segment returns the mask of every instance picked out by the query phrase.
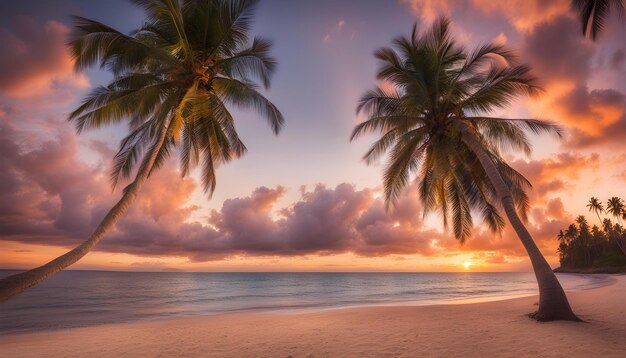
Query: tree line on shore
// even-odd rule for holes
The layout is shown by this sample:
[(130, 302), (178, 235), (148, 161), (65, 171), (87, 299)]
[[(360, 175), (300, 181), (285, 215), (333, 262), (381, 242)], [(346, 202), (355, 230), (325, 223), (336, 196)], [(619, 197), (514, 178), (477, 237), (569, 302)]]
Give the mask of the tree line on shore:
[(576, 218), (574, 223), (570, 224), (566, 229), (560, 231), (557, 237), (560, 242), (558, 252), (562, 269), (607, 268), (626, 267), (626, 230), (623, 225), (626, 220), (626, 207), (623, 200), (618, 197), (613, 197), (607, 200), (606, 208), (599, 199), (592, 197), (587, 204), (589, 211), (595, 213), (601, 225), (590, 225), (586, 217), (582, 214)]

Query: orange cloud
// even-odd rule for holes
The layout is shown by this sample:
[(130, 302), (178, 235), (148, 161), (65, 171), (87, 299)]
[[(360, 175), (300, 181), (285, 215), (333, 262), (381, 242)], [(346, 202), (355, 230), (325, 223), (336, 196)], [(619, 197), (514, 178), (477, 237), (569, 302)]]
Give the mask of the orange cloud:
[[(566, 146), (570, 149), (615, 142), (626, 132), (626, 96), (621, 90), (608, 88), (589, 88), (594, 69), (593, 62), (597, 49), (578, 34), (579, 26), (576, 20), (568, 16), (559, 16), (548, 22), (539, 23), (533, 32), (527, 35), (524, 40), (523, 53), (546, 90), (543, 96), (530, 102), (530, 110), (533, 115), (555, 121), (567, 127), (568, 133)], [(621, 65), (619, 50), (611, 56), (612, 67)]]
[(519, 30), (530, 31), (539, 23), (549, 21), (560, 15), (569, 13), (570, 7), (570, 0), (515, 0), (501, 1), (479, 0), (471, 0), (474, 6), (486, 13), (496, 12), (501, 14), (508, 18), (515, 27)]
[(431, 21), (442, 15), (449, 16), (456, 12), (462, 13), (470, 8), (474, 8), (486, 15), (504, 16), (510, 21), (517, 30), (530, 31), (539, 23), (549, 21), (560, 15), (568, 14), (570, 9), (570, 0), (513, 0), (501, 1), (479, 0), (401, 0), (401, 3), (409, 7), (415, 15), (426, 21)]

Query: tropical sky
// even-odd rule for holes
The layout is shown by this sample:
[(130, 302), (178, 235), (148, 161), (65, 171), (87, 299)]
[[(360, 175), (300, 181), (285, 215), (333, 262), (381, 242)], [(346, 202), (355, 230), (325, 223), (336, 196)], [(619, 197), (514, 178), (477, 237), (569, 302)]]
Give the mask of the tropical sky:
[[(376, 84), (374, 50), (409, 32), (414, 23), (424, 29), (440, 15), (450, 16), (457, 41), (470, 48), (490, 40), (504, 43), (516, 50), (522, 60), (530, 65), (546, 91), (539, 98), (523, 99), (495, 115), (513, 118), (541, 118), (558, 122), (567, 130), (564, 140), (536, 136), (532, 158), (510, 151), (505, 157), (533, 183), (528, 227), (552, 266), (558, 265), (556, 233), (584, 213), (593, 225), (598, 219), (584, 207), (590, 197), (624, 196), (626, 187), (626, 27), (613, 17), (596, 43), (583, 38), (576, 16), (570, 11), (569, 0), (448, 0), (312, 1), (266, 0), (259, 5), (253, 33), (272, 39), (279, 66), (267, 95), (286, 117), (286, 126), (277, 138), (256, 113), (235, 111), (236, 125), (249, 152), (241, 159), (219, 168), (217, 190), (211, 199), (203, 193), (196, 174), (181, 179), (175, 156), (149, 182), (116, 228), (87, 256), (71, 268), (146, 271), (521, 271), (531, 268), (522, 246), (508, 226), (502, 236), (492, 235), (477, 222), (474, 236), (462, 245), (444, 230), (437, 215), (425, 216), (415, 191), (409, 187), (395, 209), (386, 212), (380, 195), (383, 162), (368, 166), (360, 159), (375, 137), (349, 142), (350, 129), (361, 120), (354, 111), (359, 96)], [(48, 261), (84, 240), (120, 195), (120, 189), (112, 190), (107, 177), (113, 155), (127, 128), (122, 124), (78, 135), (65, 118), (91, 88), (107, 83), (111, 75), (96, 68), (81, 74), (73, 71), (73, 61), (66, 46), (74, 14), (97, 20), (128, 33), (143, 23), (142, 12), (127, 1), (31, 0), (0, 3), (0, 252), (0, 268), (27, 269)]]

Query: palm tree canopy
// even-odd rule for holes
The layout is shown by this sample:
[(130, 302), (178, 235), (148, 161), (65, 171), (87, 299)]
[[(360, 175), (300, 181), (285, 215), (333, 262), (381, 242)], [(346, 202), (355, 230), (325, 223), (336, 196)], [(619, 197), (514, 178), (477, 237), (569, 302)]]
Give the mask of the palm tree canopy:
[(595, 197), (591, 197), (588, 204), (586, 205), (589, 209), (590, 213), (592, 211), (597, 213), (605, 211), (602, 203), (599, 199)]
[(526, 131), (537, 133), (548, 132), (561, 135), (560, 129), (551, 123), (533, 119), (517, 119), (499, 118), (488, 116), (494, 111), (505, 107), (519, 96), (537, 94), (540, 90), (530, 72), (530, 67), (519, 64), (513, 52), (499, 44), (488, 43), (469, 51), (457, 43), (450, 34), (448, 19), (442, 18), (434, 23), (431, 30), (420, 35), (415, 25), (409, 37), (395, 38), (393, 46), (380, 49), (374, 53), (380, 63), (377, 78), (382, 84), (362, 95), (356, 112), (366, 114), (367, 119), (354, 128), (351, 139), (370, 132), (378, 132), (382, 135), (365, 154), (364, 159), (368, 164), (387, 154), (388, 158), (384, 171), (384, 188), (387, 205), (394, 203), (413, 175), (426, 213), (435, 210), (442, 214), (445, 227), (451, 221), (455, 237), (462, 241), (472, 235), (472, 211), (477, 211), (493, 232), (500, 232), (504, 226), (504, 220), (500, 213), (501, 205), (495, 189), (475, 154), (461, 139), (459, 121), (474, 131), (508, 187), (519, 212), (524, 219), (528, 208), (528, 195), (524, 192), (532, 186), (525, 177), (505, 163), (500, 152), (509, 149), (530, 153), (531, 148)]
[(626, 207), (622, 199), (618, 197), (610, 197), (612, 198), (608, 199), (606, 212), (611, 214), (615, 217), (619, 219), (624, 214), (622, 213), (626, 212)]
[(151, 151), (146, 146), (154, 140), (159, 128), (167, 127), (166, 141), (159, 150), (153, 169), (160, 167), (175, 147), (179, 149), (182, 176), (201, 163), (203, 188), (211, 195), (216, 186), (215, 167), (244, 154), (247, 150), (238, 135), (228, 106), (237, 106), (255, 109), (269, 121), (274, 133), (278, 133), (284, 122), (281, 112), (259, 91), (258, 82), (268, 89), (277, 62), (270, 56), (271, 42), (260, 37), (250, 38), (251, 24), (257, 0), (132, 0), (144, 9), (147, 17), (145, 25), (127, 35), (99, 22), (75, 16), (76, 25), (70, 43), (77, 71), (97, 64), (112, 71), (114, 78), (108, 85), (95, 88), (69, 117), (80, 131), (126, 120), (131, 131), (121, 142), (119, 150), (114, 159), (111, 181), (114, 187), (120, 180), (128, 178), (144, 152)]
[(603, 31), (607, 18), (609, 15), (611, 10), (615, 11), (621, 16), (623, 16), (625, 12), (624, 0), (572, 0), (572, 7), (579, 13), (582, 29), (582, 34), (585, 36), (589, 36), (594, 40), (596, 40), (599, 34)]

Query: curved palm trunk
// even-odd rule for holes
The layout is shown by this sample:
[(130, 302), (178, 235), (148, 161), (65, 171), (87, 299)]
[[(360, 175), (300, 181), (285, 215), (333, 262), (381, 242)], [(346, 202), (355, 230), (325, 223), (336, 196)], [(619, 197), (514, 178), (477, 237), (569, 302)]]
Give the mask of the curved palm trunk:
[(539, 288), (539, 309), (530, 316), (540, 321), (563, 320), (581, 321), (572, 311), (564, 291), (554, 273), (536, 245), (531, 236), (516, 212), (515, 205), (509, 189), (493, 162), (481, 145), (477, 137), (465, 123), (458, 121), (458, 125), (461, 132), (463, 141), (477, 156), (491, 182), (495, 188), (509, 221), (520, 239), (530, 258)]
[(43, 265), (34, 269), (7, 277), (0, 280), (0, 303), (4, 302), (16, 295), (35, 285), (76, 262), (88, 253), (92, 247), (98, 243), (109, 229), (114, 226), (121, 216), (131, 204), (142, 186), (145, 182), (148, 176), (160, 149), (164, 142), (167, 131), (167, 127), (163, 126), (147, 161), (139, 169), (134, 180), (124, 192), (122, 197), (115, 206), (111, 209), (88, 239), (74, 249)]

